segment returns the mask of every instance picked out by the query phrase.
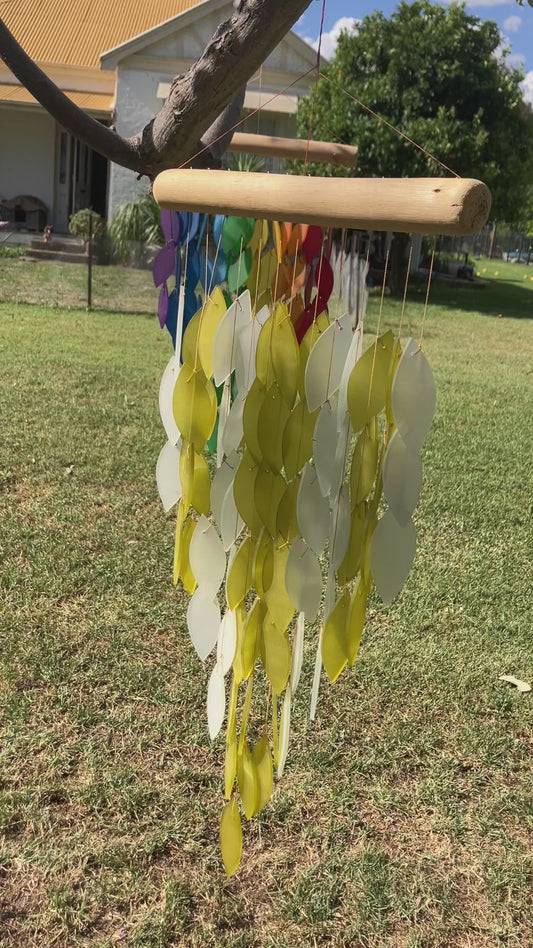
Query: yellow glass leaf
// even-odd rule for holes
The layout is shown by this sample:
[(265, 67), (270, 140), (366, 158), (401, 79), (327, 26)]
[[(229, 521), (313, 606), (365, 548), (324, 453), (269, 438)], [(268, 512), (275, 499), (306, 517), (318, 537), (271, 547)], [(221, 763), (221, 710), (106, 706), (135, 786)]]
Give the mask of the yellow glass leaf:
[(277, 516), (279, 505), (286, 489), (286, 483), (281, 475), (273, 471), (263, 462), (260, 466), (257, 473), (254, 490), (254, 497), (257, 510), (262, 522), (272, 537), (277, 537)]
[(241, 722), (241, 732), (238, 745), (238, 763), (239, 761), (239, 757), (246, 743), (246, 736), (251, 708), (253, 692), (253, 675), (248, 680), (246, 689), (245, 698), (242, 709)]
[(216, 418), (216, 395), (213, 384), (207, 380), (203, 370), (195, 372), (189, 365), (183, 364), (174, 389), (173, 400), (173, 413), (176, 424), (182, 435), (183, 439), (194, 444), (196, 451), (201, 452), (214, 427)]
[(265, 608), (260, 599), (257, 599), (254, 604), (247, 617), (244, 629), (244, 637), (242, 651), (243, 679), (248, 679), (254, 668), (260, 652), (262, 622), (265, 614)]
[(236, 471), (233, 488), (235, 503), (238, 511), (253, 537), (258, 538), (262, 525), (254, 502), (254, 490), (255, 480), (258, 468), (256, 463), (249, 451), (246, 451)]
[(269, 228), (267, 220), (256, 220), (253, 234), (248, 246), (250, 246), (253, 254), (260, 254), (268, 242), (269, 236)]
[(396, 338), (391, 359), (387, 388), (386, 405), (386, 419), (389, 426), (394, 426), (394, 420), (391, 401), (391, 394), (394, 378), (402, 353), (402, 348), (399, 339)]
[(199, 361), (198, 338), (202, 309), (200, 309), (192, 318), (188, 324), (183, 335), (182, 348), (182, 362), (192, 367), (200, 368)]
[(279, 472), (283, 466), (282, 443), (282, 435), (290, 414), (290, 410), (277, 383), (275, 381), (268, 390), (265, 397), (258, 416), (257, 432), (259, 447), (264, 458), (270, 467)]
[[(179, 582), (182, 555), (183, 533), (183, 526), (187, 512), (182, 499), (180, 499), (177, 510), (175, 534), (175, 538), (173, 564), (173, 582), (175, 586)], [(193, 530), (196, 526), (195, 520)]]
[(348, 663), (353, 666), (356, 660), (362, 636), (366, 615), (367, 591), (360, 576), (351, 598), (347, 627), (346, 642)]
[(266, 397), (266, 390), (258, 378), (255, 378), (248, 393), (244, 404), (243, 415), (243, 429), (245, 442), (248, 449), (257, 462), (261, 462), (262, 454), (258, 439), (258, 422), (260, 412)]
[(257, 341), (256, 358), (256, 371), (257, 379), (261, 382), (266, 390), (273, 384), (275, 378), (272, 357), (272, 341), (276, 323), (275, 316), (277, 308), (267, 319), (263, 325)]
[(265, 670), (274, 694), (279, 695), (284, 691), (290, 674), (291, 662), (291, 654), (289, 640), (285, 632), (280, 632), (268, 613), (262, 625), (262, 646), (261, 655)]
[(347, 394), (348, 408), (353, 429), (358, 432), (380, 411), (385, 407), (391, 362), (395, 341), (392, 331), (389, 331), (376, 340), (355, 364), (349, 379)]
[(232, 738), (226, 746), (224, 784), (225, 788), (224, 792), (226, 801), (230, 799), (232, 794), (235, 781), (237, 765), (237, 742), (235, 738)]
[(299, 473), (290, 484), (286, 488), (278, 509), (277, 522), (278, 531), (282, 538), (287, 542), (293, 541), (291, 540), (300, 535), (300, 530), (297, 518), (297, 499), (301, 477)]
[(330, 325), (329, 318), (326, 312), (322, 312), (311, 325), (304, 336), (300, 344), (300, 360), (298, 376), (298, 388), (301, 399), (305, 401), (305, 373), (307, 362), (310, 352), (316, 341), (319, 337)]
[(272, 233), (275, 250), (277, 257), (277, 262), (281, 263), (283, 256), (282, 236), (280, 223), (276, 221), (272, 221)]
[(274, 330), (272, 335), (271, 352), (274, 377), (289, 408), (292, 408), (296, 397), (300, 356), (298, 343), (292, 322), (287, 307), (280, 307), (276, 309)]
[(286, 589), (285, 581), (286, 565), (290, 550), (288, 545), (282, 541), (282, 537), (278, 537), (274, 544), (272, 581), (264, 596), (268, 609), (270, 617), (280, 632), (284, 632), (290, 624), (295, 611)]
[(252, 749), (252, 758), (256, 768), (259, 787), (257, 813), (268, 803), (271, 796), (273, 788), (273, 768), (272, 757), (268, 737), (264, 734)]
[(227, 733), (226, 738), (228, 742), (235, 737), (236, 740), (236, 720), (239, 684), (234, 674), (232, 674), (232, 681), (228, 705), (227, 718)]
[(234, 657), (232, 666), (233, 670), (233, 679), (239, 684), (244, 678), (243, 650), (244, 640), (244, 632), (247, 615), (244, 603), (242, 603), (235, 608), (236, 626), (237, 630), (236, 645)]
[(196, 521), (189, 517), (183, 526), (181, 541), (180, 576), (184, 587), (191, 597), (196, 588), (197, 583), (191, 568), (189, 558), (189, 551), (191, 539), (196, 527)]
[(200, 313), (200, 323), (198, 333), (198, 351), (200, 363), (207, 378), (211, 378), (213, 374), (213, 346), (215, 334), (219, 324), (227, 308), (226, 301), (221, 287), (217, 284), (206, 301)]
[(230, 878), (237, 870), (241, 861), (242, 851), (242, 829), (239, 811), (237, 802), (234, 797), (224, 807), (221, 814), (220, 831), (220, 845), (221, 853), (227, 877)]
[(324, 626), (322, 642), (322, 660), (328, 676), (332, 683), (336, 680), (346, 665), (348, 660), (347, 649), (347, 627), (350, 605), (350, 593), (346, 590), (333, 608)]
[(239, 604), (243, 601), (251, 586), (253, 581), (253, 564), (254, 560), (255, 544), (251, 537), (247, 537), (239, 548), (232, 562), (228, 572), (226, 584), (226, 593), (228, 605), (231, 610), (235, 610)]
[[(251, 295), (256, 310), (260, 309), (265, 302), (264, 297), (267, 297), (266, 302), (270, 302), (270, 289), (278, 264), (275, 251), (271, 250), (262, 257), (254, 257), (251, 270), (246, 283)], [(264, 301), (259, 302), (260, 299)]]
[(257, 812), (259, 801), (259, 783), (257, 769), (249, 750), (245, 743), (240, 754), (238, 754), (237, 761), (237, 778), (240, 796), (246, 819), (249, 820)]
[(339, 585), (343, 586), (348, 582), (355, 577), (361, 566), (366, 546), (367, 506), (365, 501), (352, 509), (350, 519), (350, 533), (348, 545), (344, 558), (339, 567), (337, 576)]
[(273, 542), (267, 530), (263, 529), (261, 536), (257, 545), (254, 563), (254, 584), (259, 596), (263, 597), (266, 591), (272, 583), (274, 568), (274, 559)]
[(351, 467), (350, 487), (351, 501), (352, 508), (362, 502), (370, 493), (374, 485), (378, 464), (378, 451), (379, 429), (375, 416), (365, 427), (358, 438), (353, 455)]
[(312, 457), (313, 449), (313, 436), (318, 412), (310, 413), (307, 408), (306, 402), (303, 398), (293, 409), (288, 419), (283, 432), (282, 445), (283, 462), (287, 478), (291, 480), (303, 467), (306, 462)]
[(179, 474), (182, 487), (182, 498), (185, 509), (188, 510), (191, 504), (194, 475), (194, 444), (183, 440), (181, 447), (179, 465)]

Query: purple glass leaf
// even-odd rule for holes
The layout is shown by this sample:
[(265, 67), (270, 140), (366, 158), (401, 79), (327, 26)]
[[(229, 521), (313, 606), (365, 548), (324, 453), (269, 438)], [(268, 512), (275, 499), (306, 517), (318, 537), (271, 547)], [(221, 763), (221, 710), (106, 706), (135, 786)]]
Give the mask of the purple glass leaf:
[(173, 239), (172, 228), (172, 212), (168, 210), (163, 208), (160, 213), (160, 218), (161, 228), (163, 232), (165, 239), (167, 243)]
[(163, 328), (166, 324), (167, 320), (169, 300), (166, 282), (164, 282), (160, 291), (158, 305), (158, 316), (160, 327)]
[(169, 243), (159, 251), (154, 259), (153, 268), (153, 275), (154, 283), (156, 287), (161, 285), (170, 277), (174, 270), (175, 262), (175, 248), (173, 243)]

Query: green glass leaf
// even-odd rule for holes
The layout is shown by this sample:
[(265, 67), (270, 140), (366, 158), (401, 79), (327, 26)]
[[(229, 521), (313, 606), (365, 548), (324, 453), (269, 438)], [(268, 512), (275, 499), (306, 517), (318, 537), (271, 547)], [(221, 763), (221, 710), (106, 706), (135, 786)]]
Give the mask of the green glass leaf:
[(244, 541), (239, 548), (232, 562), (228, 572), (226, 584), (226, 593), (228, 605), (231, 610), (235, 610), (239, 604), (243, 601), (251, 586), (253, 581), (253, 567), (255, 544), (249, 535)]
[(392, 331), (388, 331), (372, 344), (356, 363), (349, 379), (347, 396), (348, 400), (348, 408), (353, 429), (358, 432), (377, 414), (385, 407), (389, 378), (389, 372), (394, 349), (395, 340)]
[(205, 302), (200, 312), (200, 319), (198, 333), (198, 351), (200, 362), (206, 377), (210, 379), (213, 374), (213, 347), (216, 331), (227, 309), (227, 304), (220, 286), (216, 286)]
[(352, 460), (350, 482), (351, 505), (353, 507), (361, 503), (370, 493), (374, 485), (378, 464), (379, 431), (377, 418), (373, 418), (364, 428), (357, 441)]
[(249, 247), (239, 254), (235, 262), (231, 263), (228, 268), (227, 275), (228, 288), (232, 294), (236, 293), (246, 284), (252, 269), (252, 252)]
[(284, 691), (289, 677), (291, 666), (291, 654), (289, 641), (285, 632), (280, 632), (267, 613), (262, 628), (262, 647), (261, 654), (266, 673), (274, 694), (279, 695)]
[(196, 588), (197, 583), (191, 568), (189, 558), (189, 552), (191, 539), (196, 527), (196, 521), (189, 517), (183, 526), (181, 542), (180, 575), (182, 583), (187, 592), (192, 596)]
[(226, 874), (229, 879), (238, 869), (242, 855), (242, 829), (239, 811), (237, 802), (235, 797), (224, 806), (221, 814), (220, 831), (220, 848)]
[(288, 753), (289, 744), (291, 713), (291, 690), (290, 685), (286, 688), (280, 719), (279, 744), (277, 770), (278, 778), (282, 778)]
[(346, 590), (333, 608), (325, 624), (322, 641), (322, 660), (328, 677), (332, 683), (336, 680), (348, 662), (347, 645), (347, 627), (350, 605), (350, 593)]
[(351, 598), (346, 639), (348, 663), (353, 666), (356, 660), (363, 632), (366, 615), (367, 592), (361, 577), (358, 581)]
[(262, 527), (261, 521), (255, 505), (254, 496), (254, 488), (258, 467), (256, 462), (248, 450), (246, 451), (237, 469), (234, 480), (233, 489), (235, 504), (240, 515), (253, 537), (258, 537)]
[(237, 765), (237, 742), (234, 736), (226, 744), (225, 767), (225, 775), (224, 779), (225, 785), (225, 799), (230, 800), (235, 781)]
[(195, 451), (193, 445), (184, 442), (180, 458), (180, 479), (182, 479), (182, 490), (185, 504), (189, 503), (199, 514), (208, 515), (210, 510), (210, 497), (211, 485), (208, 465), (205, 456)]
[(246, 743), (237, 757), (237, 778), (240, 796), (246, 819), (249, 820), (257, 811), (259, 803), (259, 783), (257, 769)]
[(298, 389), (301, 399), (305, 402), (305, 374), (309, 355), (315, 343), (319, 337), (330, 325), (329, 317), (326, 312), (322, 312), (312, 324), (307, 331), (300, 344), (300, 359), (298, 377)]
[(259, 446), (263, 456), (270, 467), (279, 472), (283, 466), (282, 443), (282, 433), (287, 423), (290, 414), (290, 410), (277, 383), (275, 381), (267, 391), (266, 395), (258, 415), (257, 434)]
[(259, 416), (266, 397), (266, 389), (257, 377), (253, 383), (247, 396), (244, 404), (243, 415), (243, 429), (245, 442), (248, 449), (257, 462), (262, 461), (262, 452), (258, 438)]
[(271, 344), (271, 354), (274, 376), (284, 399), (290, 409), (293, 405), (296, 397), (300, 356), (298, 342), (288, 310), (284, 311), (285, 307), (277, 307), (274, 328)]
[(254, 490), (254, 497), (257, 510), (263, 523), (272, 537), (277, 537), (277, 518), (278, 508), (285, 491), (286, 483), (281, 475), (271, 470), (266, 463), (262, 462), (257, 473)]
[(193, 443), (196, 450), (201, 453), (214, 427), (217, 410), (216, 393), (213, 385), (206, 377), (202, 370), (195, 372), (188, 364), (183, 364), (175, 386), (173, 398), (173, 411), (176, 424), (184, 440)]
[(282, 455), (286, 476), (290, 481), (301, 470), (306, 462), (312, 457), (313, 449), (313, 435), (318, 412), (311, 414), (308, 410), (305, 400), (301, 400), (293, 409), (284, 428), (282, 442)]
[(297, 517), (297, 499), (300, 485), (301, 475), (297, 475), (291, 483), (286, 488), (278, 509), (277, 521), (277, 525), (279, 533), (283, 539), (288, 542), (292, 541), (300, 532)]
[(258, 780), (259, 788), (257, 811), (258, 812), (267, 804), (272, 794), (273, 786), (273, 768), (272, 757), (268, 737), (264, 734), (252, 749), (252, 759), (255, 766)]
[(274, 563), (273, 542), (267, 530), (264, 527), (257, 545), (254, 564), (254, 584), (259, 596), (263, 597), (266, 591), (272, 583), (274, 568)]
[(202, 309), (200, 309), (192, 318), (189, 322), (183, 335), (181, 357), (183, 363), (195, 368), (197, 371), (200, 367), (199, 356), (198, 339)]
[(228, 216), (223, 226), (221, 243), (225, 254), (231, 254), (236, 255), (249, 244), (253, 237), (255, 228), (255, 219), (232, 216)]

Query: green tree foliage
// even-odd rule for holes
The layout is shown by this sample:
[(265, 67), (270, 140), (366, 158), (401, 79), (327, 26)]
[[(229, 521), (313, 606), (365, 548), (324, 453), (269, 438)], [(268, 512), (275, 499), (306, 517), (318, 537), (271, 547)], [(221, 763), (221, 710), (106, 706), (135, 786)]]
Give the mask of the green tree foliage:
[[(340, 90), (345, 89), (461, 175), (483, 179), (492, 190), (494, 216), (512, 222), (521, 216), (524, 199), (533, 176), (533, 113), (524, 100), (520, 85), (523, 73), (509, 67), (497, 52), (503, 40), (496, 23), (467, 14), (463, 5), (452, 4), (448, 9), (423, 0), (401, 4), (389, 19), (378, 12), (364, 18), (355, 32), (342, 32), (334, 58), (324, 71), (332, 81), (320, 80), (314, 94), (300, 103), (298, 118), (300, 136), (307, 136), (310, 126), (313, 138), (333, 138), (359, 146), (358, 176), (422, 176), (446, 174), (443, 169), (364, 110)], [(330, 167), (331, 174), (345, 174), (346, 170)], [(324, 173), (316, 165), (310, 173)]]

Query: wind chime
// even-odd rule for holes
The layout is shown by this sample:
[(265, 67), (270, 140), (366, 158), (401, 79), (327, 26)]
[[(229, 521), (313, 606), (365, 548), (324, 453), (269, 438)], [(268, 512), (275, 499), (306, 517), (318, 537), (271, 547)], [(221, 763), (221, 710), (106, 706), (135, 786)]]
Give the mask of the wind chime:
[(225, 725), (225, 799), (220, 826), (221, 853), (228, 877), (238, 869), (242, 851), (241, 810), (248, 821), (267, 804), (272, 792), (274, 767), (281, 777), (288, 753), (292, 704), (299, 685), (306, 636), (318, 628), (314, 677), (310, 698), (310, 717), (315, 716), (322, 666), (332, 683), (357, 658), (371, 585), (387, 604), (399, 593), (414, 560), (416, 539), (412, 516), (423, 484), (420, 452), (434, 414), (436, 385), (420, 344), (390, 331), (363, 340), (366, 265), (360, 261), (356, 314), (329, 312), (334, 280), (330, 259), (332, 227), (432, 234), (464, 234), (477, 232), (488, 216), (491, 198), (483, 183), (458, 179), (328, 179), (189, 169), (163, 172), (153, 184), (166, 241), (154, 264), (154, 281), (160, 288), (159, 319), (170, 331), (175, 349), (160, 386), (160, 411), (167, 438), (157, 464), (157, 484), (166, 510), (177, 506), (174, 575), (190, 596), (187, 612), (188, 632), (200, 659), (211, 666), (207, 695), (207, 725), (213, 740)]

